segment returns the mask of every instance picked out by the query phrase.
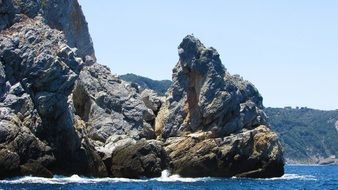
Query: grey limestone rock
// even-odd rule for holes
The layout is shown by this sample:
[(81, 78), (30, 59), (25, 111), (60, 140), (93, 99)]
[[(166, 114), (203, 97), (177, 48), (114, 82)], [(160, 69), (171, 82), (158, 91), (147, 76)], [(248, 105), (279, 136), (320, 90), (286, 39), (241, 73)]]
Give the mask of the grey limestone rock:
[(90, 57), (87, 59), (92, 59), (96, 60), (93, 46), (91, 38), (88, 29), (88, 25), (86, 21), (80, 6), (77, 0), (9, 0), (0, 0), (0, 13), (2, 17), (0, 23), (0, 30), (2, 30), (9, 27), (20, 20), (23, 15), (33, 18), (39, 15), (43, 18), (45, 24), (54, 29), (64, 32), (65, 38), (67, 41), (67, 45), (73, 48), (74, 47), (78, 49), (78, 55), (84, 59), (88, 56)]
[[(141, 99), (140, 95), (127, 83), (113, 76), (108, 68), (98, 64), (94, 64), (94, 65), (86, 67), (82, 70), (73, 92), (73, 100), (76, 112), (87, 124), (89, 135), (93, 140), (97, 140), (105, 143), (109, 137), (117, 135), (126, 135), (135, 139), (145, 138), (149, 139), (154, 137), (153, 129), (147, 124), (148, 121), (154, 119), (154, 115), (153, 111), (147, 108)], [(143, 131), (148, 129), (148, 132)]]
[[(20, 20), (14, 23), (9, 27), (1, 31), (0, 40), (0, 81), (1, 85), (0, 100), (0, 107), (6, 108), (8, 113), (13, 115), (12, 118), (18, 118), (20, 125), (26, 126), (24, 131), (14, 139), (7, 139), (12, 133), (8, 133), (7, 130), (1, 130), (2, 139), (6, 137), (6, 150), (11, 145), (15, 146), (18, 139), (20, 147), (12, 148), (18, 151), (23, 151), (31, 149), (37, 154), (46, 155), (51, 156), (53, 164), (42, 165), (53, 173), (66, 174), (71, 174), (76, 173), (90, 175), (104, 176), (104, 169), (100, 168), (103, 164), (93, 147), (90, 143), (82, 143), (81, 135), (75, 127), (76, 123), (68, 98), (72, 91), (83, 63), (82, 59), (78, 54), (77, 50), (68, 46), (66, 38), (63, 33), (46, 25), (44, 18), (39, 15), (30, 17), (21, 14)], [(36, 166), (38, 162), (31, 163), (31, 159), (36, 159), (36, 156), (30, 156), (29, 152), (20, 153), (16, 152), (20, 157), (20, 170), (26, 173), (30, 171), (34, 174), (39, 174), (34, 169), (42, 171), (40, 166)], [(42, 141), (49, 147), (48, 154), (44, 151), (39, 149), (34, 149), (34, 147), (42, 147), (38, 144), (34, 145), (35, 140)], [(4, 120), (4, 127), (12, 126), (12, 130), (16, 129), (15, 125), (9, 123)], [(22, 8), (23, 5), (17, 6)]]
[(151, 109), (154, 113), (158, 113), (161, 107), (163, 102), (164, 102), (164, 97), (161, 97), (157, 95), (157, 93), (152, 90), (146, 89), (142, 91), (140, 95), (147, 108)]
[(250, 83), (244, 80), (239, 77), (230, 75), (226, 70), (221, 62), (219, 55), (214, 48), (207, 48), (196, 38), (192, 36), (186, 36), (178, 48), (180, 59), (173, 71), (173, 84), (169, 89), (167, 98), (160, 115), (168, 113), (166, 119), (158, 120), (156, 124), (157, 131), (162, 131), (163, 137), (177, 136), (185, 132), (194, 132), (199, 130), (208, 131), (212, 131), (214, 136), (223, 136), (240, 130), (243, 128), (250, 128), (262, 124), (266, 124), (265, 116), (261, 110), (263, 108), (262, 103), (262, 98), (255, 87)]
[(183, 39), (178, 48), (180, 59), (173, 71), (173, 82), (168, 91), (165, 102), (157, 116), (155, 126), (156, 135), (165, 141), (165, 149), (169, 155), (172, 172), (187, 177), (200, 177), (204, 176), (225, 177), (237, 176), (248, 177), (267, 177), (282, 176), (284, 172), (284, 163), (282, 149), (276, 134), (267, 127), (266, 117), (263, 111), (262, 98), (254, 86), (237, 75), (233, 76), (228, 73), (222, 63), (217, 52), (214, 48), (207, 48), (194, 36), (189, 35)]
[(248, 130), (222, 138), (211, 138), (209, 134), (205, 132), (193, 133), (186, 136), (178, 137), (170, 137), (165, 143), (165, 148), (170, 158), (170, 164), (172, 167), (172, 173), (187, 177), (202, 177), (206, 176), (221, 177), (233, 177), (231, 176), (262, 178), (276, 176), (282, 176), (284, 173), (282, 148), (279, 142), (276, 134), (271, 132), (266, 126), (260, 126), (254, 129)]
[(96, 61), (92, 40), (89, 33), (88, 26), (81, 8), (77, 0), (44, 0), (40, 2), (41, 6), (40, 11), (47, 23), (51, 28), (55, 28), (64, 32), (67, 41), (67, 45), (71, 47), (76, 47), (78, 50), (77, 54), (85, 60), (87, 55), (91, 57), (88, 59), (93, 59)]
[[(20, 166), (30, 161), (34, 161), (41, 168), (45, 168), (50, 167), (53, 162), (54, 164), (55, 158), (50, 147), (41, 141), (32, 134), (31, 130), (27, 127), (27, 123), (23, 122), (11, 109), (4, 107), (0, 107), (0, 165), (1, 167), (0, 178), (5, 177), (20, 175), (25, 175), (20, 172)], [(32, 173), (25, 173), (28, 174), (34, 174)]]

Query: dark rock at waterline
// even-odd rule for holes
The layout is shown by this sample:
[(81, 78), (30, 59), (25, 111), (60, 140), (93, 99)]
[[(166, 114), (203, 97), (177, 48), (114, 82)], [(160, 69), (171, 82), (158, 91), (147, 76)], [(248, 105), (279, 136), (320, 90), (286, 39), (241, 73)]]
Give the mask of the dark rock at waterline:
[(168, 139), (165, 144), (165, 148), (171, 160), (172, 172), (185, 177), (201, 177), (205, 176), (222, 177), (230, 177), (234, 176), (249, 177), (261, 177), (282, 176), (284, 173), (283, 165), (284, 165), (281, 149), (277, 136), (264, 126), (258, 126), (260, 127), (237, 134), (235, 134), (222, 138), (210, 138), (206, 132), (194, 133), (181, 137), (172, 137)]
[(53, 175), (49, 170), (44, 167), (39, 163), (35, 162), (29, 162), (20, 166), (20, 174), (24, 176), (32, 175), (34, 176), (41, 177), (52, 178), (53, 176)]
[(139, 177), (161, 177), (161, 172), (167, 168), (168, 158), (166, 151), (163, 148), (162, 143), (154, 140), (146, 141), (142, 140), (132, 144), (126, 144), (117, 148), (112, 155), (112, 159), (111, 172), (114, 177), (141, 178)]

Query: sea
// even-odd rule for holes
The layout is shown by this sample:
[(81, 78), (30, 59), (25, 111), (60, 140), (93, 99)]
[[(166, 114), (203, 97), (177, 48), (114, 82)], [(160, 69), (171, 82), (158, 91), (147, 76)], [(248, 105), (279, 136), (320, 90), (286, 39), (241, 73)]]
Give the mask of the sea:
[(24, 177), (4, 180), (0, 181), (0, 189), (6, 190), (9, 189), (45, 190), (60, 189), (83, 190), (134, 190), (172, 190), (176, 189), (209, 190), (225, 189), (234, 190), (240, 189), (257, 190), (287, 190), (298, 189), (303, 190), (307, 189), (324, 190), (338, 190), (338, 166), (296, 165), (285, 165), (285, 175), (277, 178), (263, 179), (232, 178), (228, 179), (222, 178), (211, 178), (207, 177), (203, 178), (183, 178), (177, 175), (170, 175), (168, 171), (163, 171), (161, 177), (157, 178), (136, 180), (123, 178), (88, 178), (75, 175), (68, 177), (56, 176), (50, 179), (46, 178), (32, 177), (28, 176)]

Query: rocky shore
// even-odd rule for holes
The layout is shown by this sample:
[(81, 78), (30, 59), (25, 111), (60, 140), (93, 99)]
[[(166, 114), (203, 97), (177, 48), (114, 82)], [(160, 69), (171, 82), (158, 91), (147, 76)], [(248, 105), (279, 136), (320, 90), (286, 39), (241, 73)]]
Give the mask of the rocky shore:
[(173, 70), (173, 83), (164, 97), (159, 96), (151, 90), (141, 90), (136, 86), (112, 75), (109, 68), (96, 62), (95, 53), (84, 16), (80, 6), (76, 0), (63, 1), (49, 0), (0, 0), (0, 178), (28, 175), (48, 177), (55, 175), (70, 175), (75, 174), (94, 177), (120, 177), (135, 178), (160, 176), (162, 171), (166, 169), (185, 177), (199, 177), (204, 176), (227, 177), (235, 176), (260, 178), (282, 176), (284, 172), (284, 162), (282, 148), (276, 135), (270, 128), (263, 110), (262, 97), (254, 86), (240, 77), (231, 75), (227, 72), (214, 48), (207, 48), (196, 38), (190, 35), (186, 36), (178, 47), (179, 60)]

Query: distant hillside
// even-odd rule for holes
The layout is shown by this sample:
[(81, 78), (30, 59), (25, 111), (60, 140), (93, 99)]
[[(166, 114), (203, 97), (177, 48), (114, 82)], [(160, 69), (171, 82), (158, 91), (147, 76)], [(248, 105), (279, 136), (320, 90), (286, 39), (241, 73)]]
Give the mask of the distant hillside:
[(154, 80), (144, 77), (133, 74), (126, 74), (120, 76), (121, 79), (130, 82), (135, 83), (144, 89), (146, 88), (151, 89), (158, 93), (159, 95), (164, 96), (167, 90), (170, 86), (172, 82), (169, 80)]
[(289, 162), (315, 163), (319, 157), (327, 158), (333, 155), (338, 157), (338, 110), (332, 111), (324, 111), (305, 108), (294, 109), (290, 108), (266, 108), (265, 111), (268, 116), (273, 129), (279, 134), (285, 151), (285, 157)]

